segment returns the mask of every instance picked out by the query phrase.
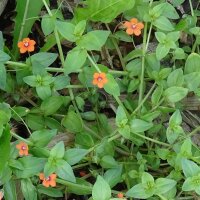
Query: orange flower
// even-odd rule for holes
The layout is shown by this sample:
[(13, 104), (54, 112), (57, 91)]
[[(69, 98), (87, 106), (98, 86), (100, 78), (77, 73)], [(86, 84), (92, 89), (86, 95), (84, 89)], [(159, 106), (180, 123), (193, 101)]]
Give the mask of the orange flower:
[(93, 85), (97, 85), (99, 88), (103, 88), (105, 84), (106, 84), (108, 80), (107, 81), (106, 74), (104, 73), (94, 73), (93, 78)]
[(30, 38), (24, 38), (22, 41), (18, 42), (18, 46), (20, 49), (20, 53), (26, 53), (27, 51), (30, 52), (34, 51), (35, 47), (33, 46), (37, 43), (33, 40), (28, 39)]
[(134, 35), (139, 36), (141, 34), (141, 30), (144, 28), (144, 24), (140, 22), (137, 22), (139, 21), (135, 18), (133, 18), (129, 21), (131, 22), (127, 21), (123, 24), (126, 29), (126, 33), (129, 35)]
[(49, 187), (50, 186), (55, 187), (56, 185), (56, 179), (57, 175), (56, 174), (52, 174), (46, 178), (45, 179), (44, 173), (40, 173), (39, 177), (41, 181), (42, 179), (43, 182), (42, 183), (45, 187)]
[(19, 155), (21, 156), (25, 155), (26, 157), (28, 154), (28, 145), (26, 143), (22, 142), (20, 142), (20, 143), (16, 145), (16, 147), (19, 151)]
[(4, 195), (2, 191), (0, 191), (0, 200), (2, 200)]
[(119, 198), (123, 198), (124, 197), (123, 193), (118, 193), (117, 196)]
[(80, 171), (79, 173), (81, 177), (85, 176), (86, 174), (86, 172), (84, 171)]

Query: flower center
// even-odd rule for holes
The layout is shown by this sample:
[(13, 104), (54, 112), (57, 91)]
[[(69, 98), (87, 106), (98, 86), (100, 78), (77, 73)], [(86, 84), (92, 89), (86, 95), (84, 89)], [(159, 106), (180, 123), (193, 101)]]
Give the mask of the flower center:
[(134, 24), (132, 25), (132, 29), (134, 29), (138, 26), (135, 24)]
[(27, 47), (29, 46), (29, 42), (24, 42), (24, 46)]
[(26, 147), (24, 146), (21, 147), (22, 150), (26, 150)]
[(46, 178), (46, 181), (50, 181), (51, 179), (51, 177), (50, 176)]
[(96, 79), (100, 82), (103, 80), (102, 77), (99, 77)]

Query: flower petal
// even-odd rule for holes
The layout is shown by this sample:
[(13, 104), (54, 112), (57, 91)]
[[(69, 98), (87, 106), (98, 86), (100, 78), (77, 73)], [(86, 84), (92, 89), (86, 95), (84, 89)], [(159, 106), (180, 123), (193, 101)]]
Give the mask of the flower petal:
[(100, 88), (103, 88), (104, 84), (103, 82), (98, 82), (97, 86)]
[(34, 51), (34, 46), (31, 45), (27, 47), (29, 53), (30, 52)]
[(122, 25), (126, 28), (129, 28), (133, 25), (129, 22), (127, 21)]
[(33, 46), (37, 43), (33, 40), (30, 40), (29, 43), (32, 47)]
[(26, 47), (22, 47), (21, 49), (20, 47), (20, 53), (24, 53), (28, 50), (27, 49)]
[(137, 24), (138, 22), (139, 21), (135, 18), (133, 18), (130, 20), (131, 26), (133, 24)]
[(134, 29), (133, 31), (136, 36), (139, 36), (141, 34), (141, 30), (139, 29)]
[(126, 32), (128, 35), (132, 35), (134, 32), (135, 31), (131, 28), (128, 28), (126, 31)]
[(42, 183), (45, 187), (49, 187), (50, 183), (49, 181), (45, 180), (44, 179)]
[(144, 24), (140, 22), (138, 23), (137, 24), (137, 28), (139, 29), (143, 29), (144, 28)]
[(40, 180), (44, 180), (45, 176), (44, 178), (44, 173), (40, 173), (39, 176)]
[(94, 73), (93, 78), (97, 79), (99, 77), (99, 73)]

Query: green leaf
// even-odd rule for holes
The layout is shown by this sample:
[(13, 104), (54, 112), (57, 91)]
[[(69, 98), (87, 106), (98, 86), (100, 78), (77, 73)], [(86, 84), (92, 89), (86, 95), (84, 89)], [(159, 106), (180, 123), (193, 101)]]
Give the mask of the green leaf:
[(0, 51), (0, 63), (4, 63), (10, 60), (10, 56), (1, 50)]
[(119, 106), (117, 110), (116, 117), (116, 123), (118, 127), (123, 127), (128, 121), (128, 119), (125, 112), (123, 107), (121, 106)]
[(152, 175), (146, 172), (143, 172), (142, 175), (142, 184), (145, 184), (150, 183), (154, 184), (154, 179)]
[(111, 191), (110, 187), (106, 181), (99, 175), (97, 178), (97, 179), (94, 185), (92, 190), (92, 194), (93, 200), (107, 200), (111, 198)]
[(59, 54), (54, 53), (50, 53), (42, 52), (41, 53), (37, 53), (31, 56), (31, 58), (27, 59), (26, 62), (27, 64), (32, 65), (32, 71), (34, 75), (42, 75), (46, 74), (46, 70), (45, 68), (49, 66), (57, 59), (58, 55)]
[(44, 185), (39, 185), (38, 184), (37, 189), (40, 194), (44, 194), (49, 196), (52, 197), (56, 197), (54, 198), (59, 197), (63, 197), (63, 195), (61, 191), (57, 189), (49, 187), (49, 188), (42, 186)]
[(16, 182), (12, 179), (10, 179), (10, 180), (6, 182), (3, 186), (5, 200), (17, 200), (16, 184)]
[(74, 42), (78, 39), (74, 34), (75, 26), (75, 25), (69, 22), (58, 21), (57, 19), (56, 23), (56, 27), (59, 32), (63, 37), (69, 41)]
[(168, 127), (166, 133), (167, 139), (170, 144), (174, 143), (179, 136), (179, 135), (183, 134), (184, 131), (183, 130), (181, 126), (176, 125), (172, 127)]
[(83, 20), (79, 22), (75, 27), (74, 31), (74, 35), (78, 36), (82, 36), (83, 32), (84, 33), (86, 26), (86, 20)]
[(69, 149), (65, 152), (64, 159), (71, 165), (77, 164), (80, 161), (90, 152), (88, 150), (84, 149), (72, 148), (74, 149)]
[(119, 128), (118, 130), (119, 132), (124, 138), (129, 139), (130, 139), (130, 131), (131, 133), (130, 126), (129, 125), (125, 125), (125, 126)]
[(186, 178), (195, 176), (199, 174), (200, 172), (200, 168), (197, 164), (192, 161), (186, 159), (182, 159), (182, 166), (183, 172)]
[(56, 159), (60, 159), (64, 157), (65, 149), (64, 143), (65, 142), (61, 141), (55, 145), (51, 150), (50, 152), (50, 156)]
[(94, 31), (88, 32), (88, 33), (84, 35), (76, 42), (78, 47), (80, 48), (84, 48), (89, 51), (94, 50), (100, 51), (103, 45), (105, 44), (108, 37), (110, 33), (110, 31), (96, 30)]
[(157, 105), (160, 100), (161, 97), (163, 92), (163, 87), (162, 86), (158, 86), (154, 91), (151, 97), (151, 101), (153, 105)]
[(154, 27), (155, 26), (159, 29), (165, 31), (173, 31), (174, 29), (173, 25), (171, 23), (166, 17), (162, 16), (161, 16), (153, 22)]
[(131, 127), (131, 131), (134, 132), (138, 133), (139, 132), (143, 132), (149, 129), (153, 126), (153, 123), (147, 122), (143, 120), (139, 119), (132, 119), (130, 123)]
[(0, 161), (1, 159), (0, 166), (0, 174), (1, 174), (5, 166), (6, 165), (10, 155), (10, 141), (11, 137), (9, 128), (7, 125), (3, 132), (1, 137), (0, 138), (0, 150), (1, 148), (0, 155)]
[(21, 182), (21, 186), (22, 192), (25, 198), (25, 200), (37, 200), (37, 192), (35, 187), (30, 180), (31, 179), (22, 179)]
[(169, 47), (164, 44), (159, 43), (156, 49), (156, 56), (158, 60), (161, 60), (162, 59), (169, 53), (170, 47)]
[(44, 130), (39, 130), (32, 133), (30, 137), (30, 140), (35, 144), (33, 145), (39, 147), (43, 147), (47, 146), (47, 145), (57, 133), (57, 130), (53, 129), (55, 130), (48, 130), (42, 129)]
[(65, 161), (63, 160), (61, 160), (57, 162), (58, 169), (57, 167), (56, 173), (59, 177), (65, 180), (75, 183), (76, 181), (76, 179), (74, 175), (72, 167)]
[(181, 114), (179, 110), (176, 110), (170, 118), (169, 122), (169, 126), (172, 128), (175, 126), (173, 125), (180, 125), (182, 122), (182, 118)]
[(156, 39), (157, 39), (159, 43), (165, 43), (166, 39), (166, 37), (167, 37), (165, 33), (161, 32), (155, 32)]
[(87, 0), (86, 3), (87, 7), (85, 8), (79, 8), (75, 10), (75, 19), (78, 21), (85, 19), (87, 20), (88, 19), (94, 21), (99, 21), (104, 23), (108, 23), (110, 22), (121, 13), (132, 8), (134, 5), (135, 1), (133, 0), (125, 0), (127, 1), (121, 0)]
[(4, 64), (0, 63), (0, 89), (5, 90), (7, 85), (7, 79), (6, 66), (5, 68)]
[(110, 155), (106, 155), (102, 157), (100, 161), (101, 166), (106, 169), (107, 168), (114, 168), (118, 166), (118, 164), (114, 158)]
[(86, 60), (87, 56), (87, 51), (85, 49), (81, 49), (77, 48), (79, 49), (73, 49), (72, 51), (68, 52), (67, 57), (64, 64), (64, 71), (65, 75), (67, 75), (73, 72), (75, 72), (82, 67)]
[(104, 86), (105, 91), (110, 94), (117, 97), (118, 96), (120, 95), (120, 89), (118, 84), (114, 78), (111, 74), (106, 74), (107, 79), (108, 81)]
[(15, 170), (15, 175), (16, 173), (17, 178), (27, 178), (31, 177), (35, 175), (37, 175), (43, 170), (46, 160), (45, 158), (40, 158), (29, 156), (27, 157), (25, 157), (18, 159), (22, 165), (23, 166), (23, 170)]
[(45, 100), (45, 99), (50, 97), (51, 95), (51, 90), (50, 86), (46, 85), (47, 86), (38, 86), (36, 87), (36, 91), (39, 97), (43, 100)]
[(197, 187), (197, 182), (195, 185), (195, 182), (200, 180), (200, 179), (197, 179), (196, 181), (195, 177), (188, 177), (184, 182), (182, 186), (182, 190), (185, 191), (192, 191), (196, 189)]
[(69, 111), (67, 115), (63, 118), (62, 123), (64, 127), (71, 132), (81, 132), (83, 130), (83, 126), (81, 118), (73, 111)]
[(167, 81), (168, 87), (177, 86), (182, 86), (183, 84), (184, 79), (183, 74), (183, 73), (182, 69), (175, 69), (177, 70), (172, 71), (169, 75), (167, 79)]
[(45, 116), (51, 115), (55, 113), (56, 113), (57, 110), (61, 107), (64, 102), (64, 100), (62, 96), (52, 96), (46, 99), (42, 102), (41, 107), (40, 107), (43, 112)]
[(192, 142), (190, 138), (187, 138), (187, 140), (186, 138), (181, 146), (181, 154), (183, 157), (190, 158), (192, 155)]
[(191, 53), (188, 57), (185, 63), (184, 73), (187, 74), (195, 72), (200, 72), (200, 64), (199, 66), (200, 60), (200, 55), (196, 53)]
[(170, 190), (175, 187), (176, 183), (177, 182), (171, 179), (165, 178), (159, 178), (155, 181), (156, 187), (156, 194), (163, 194), (169, 191)]
[(143, 184), (139, 183), (141, 184), (138, 184), (134, 186), (130, 189), (128, 191), (126, 194), (126, 196), (140, 199), (147, 199), (152, 196), (154, 195), (150, 193), (148, 193), (146, 192), (143, 186)]
[(121, 177), (122, 171), (122, 166), (118, 166), (117, 168), (109, 169), (106, 171), (103, 177), (104, 179), (110, 186), (112, 188), (122, 180), (122, 175)]
[[(33, 25), (36, 20), (37, 19), (42, 7), (44, 6), (42, 1), (40, 0), (31, 1), (23, 0), (19, 0), (21, 1), (17, 1), (16, 10), (17, 16), (16, 14), (15, 22), (15, 26), (13, 31), (14, 35), (13, 43), (12, 54), (16, 57), (18, 57), (19, 53), (18, 47), (17, 44), (19, 41), (20, 40), (28, 36), (28, 35), (31, 31), (31, 29)], [(23, 22), (24, 18), (25, 15), (26, 17), (24, 23)], [(23, 24), (23, 26), (21, 25)]]
[(174, 87), (171, 87), (167, 89), (164, 91), (164, 95), (165, 99), (173, 103), (177, 102), (181, 100), (185, 97), (186, 97), (187, 93), (188, 93), (188, 89), (187, 88), (172, 86)]
[(186, 84), (188, 89), (190, 90), (188, 91), (193, 91), (197, 90), (200, 84), (200, 72), (195, 72), (191, 73), (184, 75), (184, 80)]

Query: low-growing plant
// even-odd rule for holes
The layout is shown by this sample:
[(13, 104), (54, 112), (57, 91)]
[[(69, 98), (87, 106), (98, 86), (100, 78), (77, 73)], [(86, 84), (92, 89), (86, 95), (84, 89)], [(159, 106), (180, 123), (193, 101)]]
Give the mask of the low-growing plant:
[[(0, 35), (0, 87), (1, 91), (0, 118), (0, 199), (12, 200), (21, 199), (29, 200), (44, 199), (79, 199), (102, 200), (135, 199), (164, 200), (199, 199), (200, 193), (200, 152), (198, 144), (194, 139), (200, 129), (200, 124), (193, 125), (184, 113), (190, 112), (193, 118), (199, 118), (188, 110), (187, 99), (192, 97), (198, 99), (200, 95), (200, 57), (199, 53), (200, 35), (198, 4), (189, 0), (160, 1), (146, 0), (85, 0), (78, 3), (57, 0), (57, 7), (51, 5), (51, 1), (41, 0), (42, 1), (17, 0), (15, 23), (13, 34), (13, 46), (9, 46), (3, 31)], [(73, 15), (71, 19), (64, 17), (63, 12), (65, 2)], [(41, 35), (31, 34), (31, 28), (36, 23)], [(184, 7), (188, 2), (189, 12), (184, 11)]]

